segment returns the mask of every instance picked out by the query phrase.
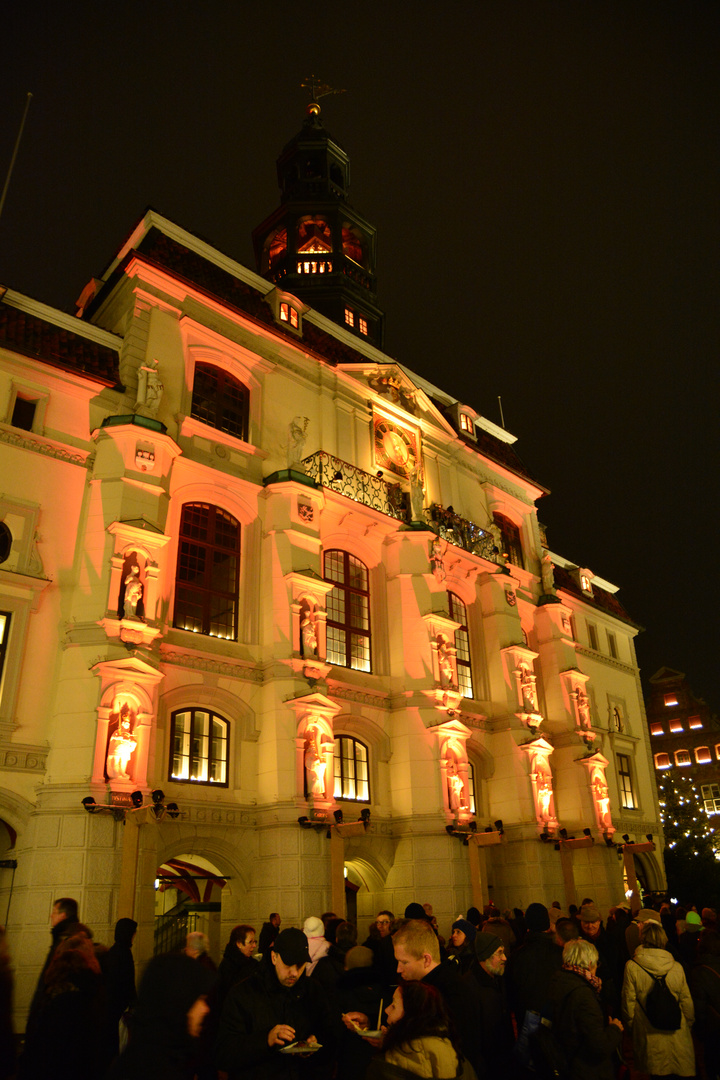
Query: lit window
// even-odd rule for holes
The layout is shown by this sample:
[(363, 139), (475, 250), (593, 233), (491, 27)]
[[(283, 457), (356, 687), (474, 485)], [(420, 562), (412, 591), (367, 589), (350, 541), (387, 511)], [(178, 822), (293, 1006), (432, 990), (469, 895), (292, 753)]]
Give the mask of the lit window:
[(696, 763), (701, 764), (710, 763), (712, 760), (710, 749), (709, 747), (697, 747), (695, 750), (695, 755)]
[(716, 814), (720, 814), (720, 785), (716, 784), (701, 785), (701, 793), (705, 810), (708, 815)]
[(473, 688), (469, 636), (467, 624), (467, 611), (464, 603), (454, 593), (448, 593), (450, 614), (452, 620), (460, 624), (455, 634), (456, 659), (459, 690), (465, 698), (473, 698)]
[(354, 327), (355, 318), (354, 313), (351, 309), (345, 308), (344, 310), (345, 324), (351, 327)]
[(650, 725), (651, 734), (654, 736), (660, 736), (664, 734), (664, 729), (662, 723), (655, 722)]
[(672, 734), (679, 733), (683, 731), (683, 726), (680, 720), (671, 720), (669, 725), (669, 729)]
[(243, 440), (247, 439), (249, 392), (243, 384), (222, 369), (209, 364), (197, 363), (195, 370), (191, 411), (191, 416), (218, 430)]
[(298, 328), (298, 314), (296, 309), (288, 303), (284, 302), (280, 304), (279, 315), (280, 321), (287, 322), (294, 328)]
[(680, 750), (675, 752), (675, 763), (679, 766), (687, 766), (692, 764), (690, 752), (687, 750)]
[(666, 693), (664, 696), (664, 703), (666, 707), (678, 706), (678, 699), (676, 693)]
[(171, 755), (169, 780), (221, 786), (227, 786), (228, 738), (228, 725), (226, 721), (212, 712), (200, 709), (189, 709), (174, 713), (172, 717), (171, 744)]
[(524, 567), (523, 554), (519, 528), (513, 521), (501, 514), (495, 512), (493, 515), (494, 523), (499, 527), (501, 532), (503, 552), (509, 561), (520, 568)]
[(657, 753), (654, 757), (656, 768), (661, 769), (666, 769), (671, 767), (671, 761), (668, 753)]
[(589, 642), (590, 648), (598, 652), (598, 638), (596, 626), (590, 623), (587, 624)]
[(590, 578), (584, 574), (580, 576), (580, 582), (582, 590), (592, 595), (592, 587)]
[(10, 633), (11, 613), (7, 612), (0, 612), (0, 689), (2, 686), (2, 678)]
[(359, 316), (358, 320), (358, 324), (359, 328), (361, 334), (367, 336), (368, 332), (368, 325), (367, 321), (363, 316)]
[(617, 759), (618, 775), (621, 807), (627, 809), (636, 809), (637, 807), (632, 779), (631, 764), (629, 755), (617, 753)]
[(198, 503), (190, 503), (183, 506), (180, 527), (180, 538), (177, 563), (174, 620), (175, 627), (225, 639), (236, 640), (240, 549), (240, 526), (238, 521), (219, 507)]
[(329, 550), (324, 555), (324, 578), (335, 584), (327, 599), (327, 659), (330, 663), (366, 672), (370, 672), (369, 575), (367, 567), (358, 559), (346, 552), (339, 550)]
[(691, 730), (700, 729), (703, 727), (701, 719), (699, 716), (693, 716), (688, 719), (688, 725)]
[(715, 749), (716, 757), (719, 761), (720, 759), (720, 744), (716, 744)]
[(617, 647), (615, 635), (609, 632), (608, 631), (607, 636), (609, 653), (612, 658), (617, 658)]
[(467, 414), (460, 412), (460, 427), (462, 431), (468, 432), (472, 432), (472, 421), (471, 417)]
[(297, 310), (292, 306), (290, 306), (289, 315), (290, 313), (290, 323), (293, 328), (298, 328), (299, 323), (299, 319)]
[(354, 738), (340, 735), (335, 741), (334, 754), (334, 798), (366, 802), (370, 799), (369, 788), (368, 749), (364, 744)]
[(468, 761), (468, 792), (469, 810), (472, 815), (477, 814), (476, 805), (476, 798), (474, 772), (474, 767), (472, 762)]

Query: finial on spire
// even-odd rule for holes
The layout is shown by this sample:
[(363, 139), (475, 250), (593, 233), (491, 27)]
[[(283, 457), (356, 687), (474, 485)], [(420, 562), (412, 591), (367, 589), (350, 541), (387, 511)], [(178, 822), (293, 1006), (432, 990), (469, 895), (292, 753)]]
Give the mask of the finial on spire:
[(311, 100), (306, 109), (308, 115), (318, 115), (322, 109), (318, 103), (322, 97), (332, 95), (341, 94), (347, 92), (343, 89), (333, 88), (328, 84), (321, 81), (317, 76), (313, 74), (308, 77), (301, 83), (301, 87), (310, 91)]

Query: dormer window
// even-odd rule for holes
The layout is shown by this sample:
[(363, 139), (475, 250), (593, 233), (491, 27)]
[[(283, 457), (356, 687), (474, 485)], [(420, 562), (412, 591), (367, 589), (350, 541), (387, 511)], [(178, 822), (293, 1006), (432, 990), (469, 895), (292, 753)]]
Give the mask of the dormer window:
[(279, 313), (279, 318), (281, 322), (287, 323), (294, 328), (297, 329), (299, 324), (299, 318), (297, 310), (290, 304), (284, 302), (280, 304)]
[(461, 412), (460, 415), (460, 428), (462, 432), (472, 433), (473, 429), (473, 423), (471, 417), (467, 413)]
[(676, 693), (665, 693), (664, 696), (664, 705), (667, 707), (673, 707), (678, 705), (678, 699)]
[(355, 323), (355, 316), (353, 311), (348, 308), (344, 308), (344, 316), (346, 325), (354, 329)]
[(688, 720), (688, 725), (691, 730), (701, 729), (703, 725), (700, 716), (691, 716)]
[(592, 585), (590, 577), (584, 573), (580, 573), (580, 584), (583, 591), (591, 596), (593, 594)]

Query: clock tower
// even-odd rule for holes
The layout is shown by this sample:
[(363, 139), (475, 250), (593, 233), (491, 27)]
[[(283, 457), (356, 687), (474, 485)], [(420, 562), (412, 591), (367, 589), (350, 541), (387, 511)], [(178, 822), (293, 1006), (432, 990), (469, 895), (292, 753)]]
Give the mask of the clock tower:
[(285, 146), (277, 161), (277, 172), (281, 195), (280, 207), (252, 232), (257, 269), (261, 275), (299, 298), (358, 337), (382, 349), (384, 314), (376, 304), (376, 231), (348, 202), (350, 171), (348, 156), (326, 131), (320, 118), (320, 106), (314, 101), (307, 106), (307, 117), (300, 132)]

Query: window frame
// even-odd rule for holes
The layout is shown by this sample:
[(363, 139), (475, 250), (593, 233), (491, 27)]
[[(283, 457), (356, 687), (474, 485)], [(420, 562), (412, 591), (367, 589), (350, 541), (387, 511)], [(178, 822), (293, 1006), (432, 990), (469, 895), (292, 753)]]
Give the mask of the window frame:
[[(687, 767), (692, 765), (692, 757), (688, 749), (682, 749), (674, 752), (675, 765), (679, 767)], [(681, 755), (686, 755), (688, 760), (680, 760)]]
[[(230, 747), (230, 723), (225, 717), (211, 709), (203, 706), (192, 706), (175, 710), (171, 714), (168, 772), (168, 782), (216, 788), (229, 787)], [(190, 728), (189, 739), (191, 748), (188, 754), (188, 777), (174, 775), (173, 770), (176, 753), (175, 749), (176, 733), (176, 717), (190, 713)], [(208, 779), (203, 780), (192, 776), (193, 762), (204, 760), (193, 752), (192, 747), (195, 740), (206, 736), (208, 743), (207, 770), (209, 775), (213, 765), (220, 762), (224, 767), (225, 777), (224, 781)], [(225, 733), (223, 739), (224, 757), (213, 757), (212, 750), (214, 740), (212, 734), (212, 726), (215, 721), (223, 725)], [(206, 714), (209, 719), (207, 736), (195, 734), (195, 724), (196, 714)]]
[[(203, 501), (191, 501), (182, 505), (178, 530), (178, 544), (175, 571), (175, 586), (173, 602), (173, 627), (191, 633), (197, 633), (220, 640), (238, 641), (239, 619), (239, 592), (241, 549), (241, 523), (223, 507)], [(180, 577), (184, 544), (204, 549), (206, 553), (203, 577), (205, 584), (200, 585)], [(186, 511), (191, 508), (204, 507), (213, 512), (210, 532), (212, 538), (204, 541), (183, 532)], [(234, 584), (232, 590), (223, 590), (211, 588), (215, 553), (235, 556)], [(202, 600), (202, 629), (180, 624), (179, 619), (179, 596), (183, 589)], [(230, 603), (233, 615), (232, 620), (233, 631), (232, 636), (212, 632), (213, 618), (213, 600), (219, 597)], [(217, 519), (221, 514), (236, 526), (237, 542), (234, 550), (215, 542), (217, 535)]]
[(590, 649), (596, 652), (599, 651), (599, 643), (597, 625), (586, 620), (586, 624), (588, 633), (588, 641)]
[[(447, 590), (450, 617), (452, 621), (461, 624), (455, 632), (456, 663), (458, 680), (458, 688), (465, 699), (474, 699), (474, 688), (472, 666), (472, 655), (468, 623), (467, 606), (457, 594)], [(461, 676), (461, 671), (466, 672), (470, 693), (465, 693)], [(465, 645), (467, 653), (467, 659), (461, 658), (460, 652), (462, 641)], [(460, 605), (461, 611), (456, 611), (456, 605)]]
[(670, 753), (663, 751), (655, 754), (654, 757), (654, 762), (656, 769), (661, 770), (667, 769), (672, 767), (672, 762), (670, 758)]
[(523, 549), (521, 528), (512, 519), (498, 511), (493, 511), (493, 522), (500, 530), (505, 556), (510, 563), (521, 569), (525, 569), (524, 553)]
[(618, 790), (621, 808), (625, 810), (639, 810), (633, 775), (632, 756), (620, 751), (616, 754), (616, 763), (618, 782)]
[[(234, 375), (221, 366), (207, 361), (197, 360), (194, 366), (189, 417), (194, 420), (214, 430), (244, 442), (248, 442), (249, 426), (250, 391), (248, 386)], [(217, 385), (207, 400), (213, 404), (213, 419), (199, 411), (199, 399), (196, 407), (196, 388), (198, 377), (209, 376), (212, 372)], [(229, 397), (228, 390), (242, 390), (240, 408), (236, 410), (228, 410), (227, 403)], [(231, 424), (230, 417), (234, 418)]]
[[(327, 617), (326, 622), (326, 646), (327, 662), (336, 666), (366, 673), (372, 673), (372, 630), (370, 604), (370, 570), (364, 562), (347, 550), (338, 548), (330, 548), (323, 551), (323, 580), (333, 583), (334, 589), (328, 593), (326, 604)], [(331, 629), (342, 631), (345, 636), (345, 663), (340, 663), (331, 659)], [(367, 629), (354, 625), (349, 621), (352, 610), (351, 596), (359, 596), (363, 598), (367, 621)], [(355, 636), (367, 640), (368, 668), (353, 665), (353, 642)], [(343, 568), (344, 582), (338, 582), (328, 576), (327, 565), (328, 556), (336, 553), (343, 556)], [(368, 588), (363, 590), (349, 584), (350, 578), (350, 560), (353, 560), (363, 568)], [(346, 618), (345, 623), (331, 617), (332, 596), (335, 590), (342, 590), (344, 597), (343, 601)]]
[[(339, 802), (351, 802), (367, 804), (371, 801), (370, 766), (370, 749), (367, 743), (353, 735), (341, 733), (335, 736), (333, 759), (333, 798)], [(346, 783), (355, 785), (356, 791), (359, 784), (365, 783), (367, 793), (366, 797), (362, 797), (343, 794)], [(345, 762), (352, 760), (354, 776), (344, 776), (343, 766)], [(352, 743), (352, 758), (343, 752), (343, 743)], [(366, 774), (364, 779), (358, 779), (358, 765), (363, 766)], [(361, 754), (358, 758), (358, 747), (364, 751), (364, 762)], [(338, 793), (338, 782), (340, 786), (340, 793)]]
[[(712, 783), (701, 785), (701, 799), (706, 813), (709, 817), (715, 814), (720, 814), (720, 784)], [(708, 809), (708, 802), (713, 802), (713, 810)], [(714, 791), (717, 791), (717, 797), (714, 792)]]

